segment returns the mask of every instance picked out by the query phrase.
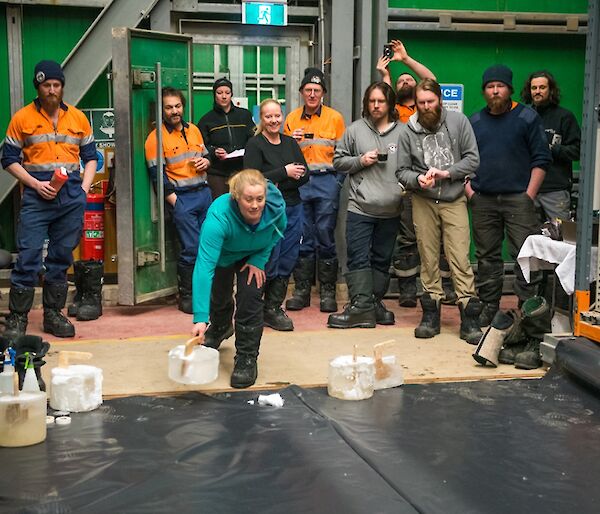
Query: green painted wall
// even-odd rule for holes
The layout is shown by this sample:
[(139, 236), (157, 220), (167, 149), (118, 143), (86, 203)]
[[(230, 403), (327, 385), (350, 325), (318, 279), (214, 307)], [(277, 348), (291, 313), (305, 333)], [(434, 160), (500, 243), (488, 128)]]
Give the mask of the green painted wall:
[(402, 8), (458, 10), (501, 11), (527, 12), (583, 13), (587, 12), (587, 0), (581, 0), (470, 0), (389, 0), (389, 8)]

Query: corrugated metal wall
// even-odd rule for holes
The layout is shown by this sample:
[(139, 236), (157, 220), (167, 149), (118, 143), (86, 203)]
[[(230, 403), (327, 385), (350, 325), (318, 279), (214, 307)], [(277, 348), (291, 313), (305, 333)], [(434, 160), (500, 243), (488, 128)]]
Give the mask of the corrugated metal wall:
[(587, 0), (389, 0), (389, 7), (396, 8), (434, 9), (447, 10), (463, 10), (496, 11), (535, 12), (578, 13), (583, 13), (587, 12)]

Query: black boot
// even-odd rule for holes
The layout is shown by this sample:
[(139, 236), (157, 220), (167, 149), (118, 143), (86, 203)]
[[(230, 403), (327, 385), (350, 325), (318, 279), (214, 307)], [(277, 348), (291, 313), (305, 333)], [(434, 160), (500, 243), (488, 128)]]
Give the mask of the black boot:
[(442, 286), (444, 294), (441, 300), (441, 303), (449, 305), (455, 305), (457, 300), (457, 296), (454, 287), (453, 281), (451, 277), (442, 277)]
[(542, 366), (542, 360), (540, 354), (540, 340), (531, 339), (525, 346), (522, 351), (515, 356), (514, 362), (515, 368), (529, 370), (538, 368)]
[(337, 312), (336, 288), (338, 273), (338, 260), (334, 258), (332, 259), (322, 259), (318, 261), (318, 277), (320, 285), (320, 312)]
[(300, 257), (297, 262), (293, 273), (295, 285), (294, 291), (291, 298), (288, 299), (286, 303), (286, 309), (294, 311), (310, 306), (311, 289), (314, 279), (314, 267), (315, 263), (313, 258), (307, 257)]
[(44, 332), (50, 333), (58, 337), (74, 337), (75, 333), (74, 327), (71, 323), (60, 311), (65, 305), (68, 287), (67, 283), (59, 284), (49, 284), (45, 283), (43, 287), (43, 305), (44, 309), (43, 320), (43, 328)]
[(211, 323), (205, 333), (203, 345), (214, 349), (218, 349), (223, 341), (227, 339), (233, 335), (234, 331), (231, 321), (229, 323), (219, 324), (215, 323)]
[(5, 323), (5, 327), (3, 335), (12, 343), (19, 337), (25, 335), (28, 322), (28, 314), (32, 306), (35, 292), (34, 288), (11, 286), (9, 294), (9, 307), (10, 313), (6, 316)]
[(460, 338), (464, 340), (469, 344), (478, 345), (483, 334), (479, 325), (479, 316), (481, 313), (483, 306), (479, 298), (471, 297), (463, 308), (463, 304), (459, 304), (459, 308), (461, 317), (460, 334)]
[(483, 307), (480, 315), (479, 316), (479, 323), (480, 327), (484, 327), (489, 326), (492, 320), (499, 309), (499, 302), (483, 302)]
[(18, 338), (13, 345), (15, 352), (15, 370), (17, 371), (19, 380), (19, 389), (22, 389), (26, 371), (25, 367), (27, 358), (25, 353), (28, 352), (32, 362), (41, 391), (46, 391), (46, 386), (41, 373), (41, 367), (46, 363), (43, 359), (51, 345), (38, 336), (27, 335)]
[(194, 267), (193, 265), (178, 263), (177, 268), (178, 290), (178, 309), (187, 314), (193, 314), (192, 299), (192, 278)]
[(265, 288), (264, 309), (264, 325), (279, 331), (293, 331), (294, 327), (292, 321), (283, 310), (281, 306), (286, 296), (289, 277), (277, 277), (267, 281)]
[(407, 308), (415, 308), (417, 305), (417, 283), (416, 285), (417, 275), (407, 277), (398, 277), (399, 300), (399, 306)]
[(75, 317), (79, 308), (83, 294), (82, 280), (82, 276), (84, 261), (78, 260), (73, 263), (74, 273), (74, 283), (76, 290), (75, 295), (73, 299), (73, 303), (69, 304), (67, 310), (67, 315), (70, 317)]
[(328, 327), (333, 328), (375, 328), (376, 324), (375, 308), (373, 302), (373, 280), (371, 268), (349, 272), (345, 275), (350, 299), (350, 303), (342, 313), (331, 314), (328, 319)]
[(234, 368), (231, 376), (230, 383), (231, 387), (236, 388), (245, 388), (254, 384), (257, 377), (257, 359), (263, 330), (263, 326), (247, 326), (236, 323), (235, 327), (236, 343), (236, 355), (234, 361)]
[(441, 303), (439, 300), (434, 300), (428, 293), (424, 293), (421, 297), (420, 300), (423, 312), (422, 319), (418, 327), (415, 328), (415, 337), (420, 338), (431, 338), (440, 333), (440, 325)]
[(373, 272), (373, 289), (374, 303), (376, 319), (376, 323), (382, 325), (393, 325), (395, 322), (395, 317), (393, 312), (387, 310), (382, 300), (388, 290), (390, 279), (390, 275), (374, 269)]
[(102, 290), (104, 271), (103, 262), (90, 260), (83, 262), (83, 268), (81, 272), (81, 286), (83, 290), (83, 294), (77, 311), (76, 318), (79, 321), (86, 321), (98, 319), (102, 314)]

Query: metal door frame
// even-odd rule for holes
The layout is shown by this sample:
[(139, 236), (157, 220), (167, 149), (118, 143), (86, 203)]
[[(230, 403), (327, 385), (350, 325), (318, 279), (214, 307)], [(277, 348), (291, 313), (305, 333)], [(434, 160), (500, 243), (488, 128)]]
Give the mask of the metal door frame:
[[(154, 39), (187, 42), (189, 48), (190, 80), (192, 76), (192, 38), (187, 35), (166, 33), (121, 27), (114, 27), (112, 31), (113, 41), (112, 45), (113, 59), (113, 89), (115, 116), (115, 184), (117, 192), (117, 227), (118, 279), (118, 304), (130, 305), (173, 294), (178, 290), (176, 285), (144, 295), (136, 299), (135, 276), (137, 259), (134, 243), (133, 153), (132, 136), (132, 104), (131, 100), (132, 82), (130, 51), (132, 36), (144, 37)], [(188, 119), (192, 109), (191, 79), (188, 85), (188, 100), (187, 107)]]

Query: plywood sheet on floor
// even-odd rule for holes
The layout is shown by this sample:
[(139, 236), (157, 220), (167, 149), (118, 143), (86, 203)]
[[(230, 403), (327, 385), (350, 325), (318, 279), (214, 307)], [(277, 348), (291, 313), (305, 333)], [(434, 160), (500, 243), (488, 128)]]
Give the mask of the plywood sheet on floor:
[[(544, 370), (527, 371), (517, 370), (512, 366), (502, 365), (496, 368), (478, 366), (471, 356), (474, 348), (459, 339), (454, 331), (445, 331), (431, 340), (414, 339), (413, 328), (388, 328), (383, 329), (321, 330), (287, 333), (264, 331), (259, 362), (259, 377), (253, 389), (274, 389), (293, 383), (305, 387), (326, 386), (329, 360), (336, 356), (351, 353), (353, 345), (358, 344), (358, 354), (371, 355), (373, 345), (386, 339), (396, 339), (396, 345), (389, 353), (394, 353), (404, 369), (406, 383), (538, 377), (543, 376)], [(211, 392), (228, 390), (234, 355), (233, 337), (221, 345), (219, 377), (214, 383), (201, 386), (185, 386), (171, 381), (167, 374), (167, 356), (169, 349), (184, 342), (187, 335), (166, 336), (113, 340), (94, 340), (71, 342), (54, 341), (43, 370), (48, 384), (49, 370), (57, 365), (57, 352), (62, 349), (88, 351), (95, 355), (89, 363), (104, 370), (104, 396), (169, 393), (192, 390)]]

